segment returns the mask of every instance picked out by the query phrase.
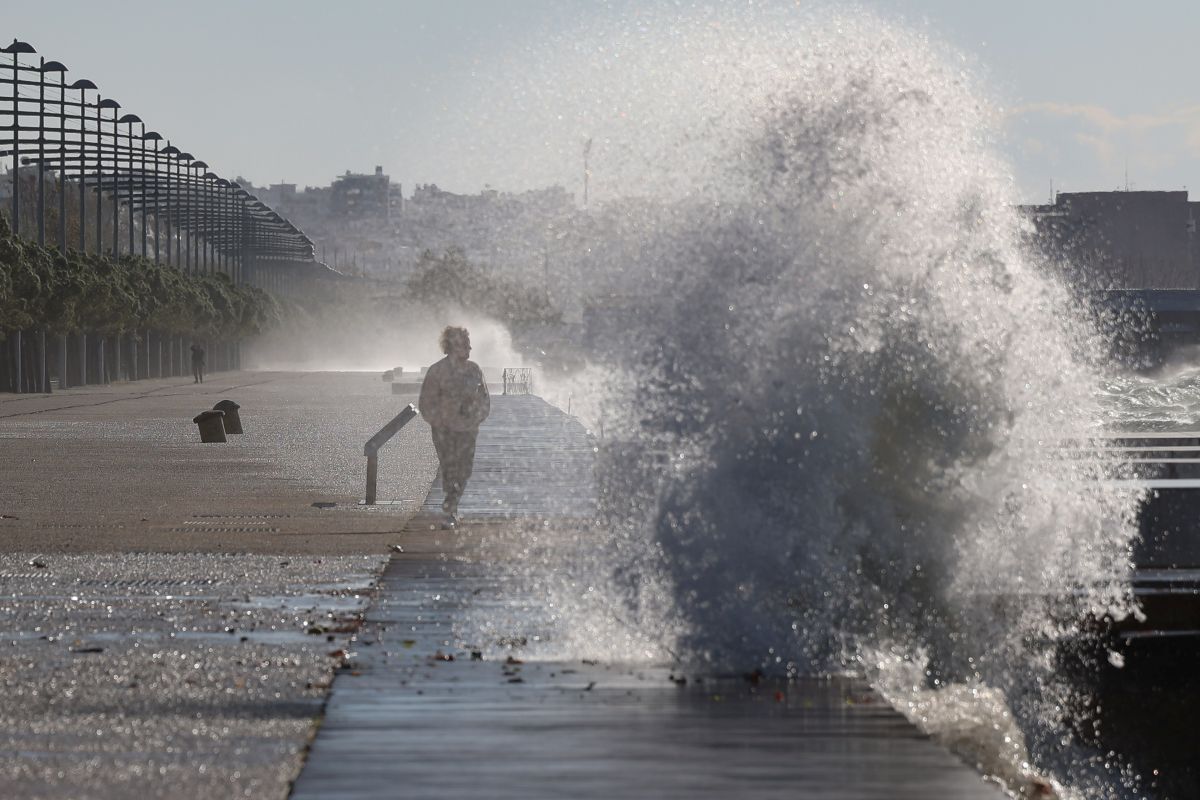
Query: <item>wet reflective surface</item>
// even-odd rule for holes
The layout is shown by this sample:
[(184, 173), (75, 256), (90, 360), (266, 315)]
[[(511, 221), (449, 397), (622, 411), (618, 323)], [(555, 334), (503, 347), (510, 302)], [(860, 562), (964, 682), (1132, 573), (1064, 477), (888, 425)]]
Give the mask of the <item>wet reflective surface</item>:
[[(558, 635), (533, 595), (529, 572), (512, 573), (511, 562), (530, 559), (529, 545), (540, 538), (561, 544), (594, 533), (581, 518), (590, 510), (586, 470), (547, 467), (560, 451), (577, 453), (576, 466), (587, 461), (587, 433), (533, 398), (496, 398), (494, 417), (480, 433), (480, 461), (460, 507), (465, 521), (451, 529), (442, 528), (436, 492), (400, 538), (405, 552), (393, 555), (350, 655), (350, 665), (339, 672), (319, 731), (292, 798), (461, 797), (553, 798), (574, 797), (904, 798), (909, 797), (1000, 798), (999, 789), (924, 735), (860, 679), (842, 676), (771, 680), (758, 673), (721, 675), (650, 661), (625, 663), (569, 658), (545, 660), (540, 641)], [(525, 470), (503, 470), (507, 453), (516, 453)], [(570, 521), (555, 512), (577, 499)]]
[(304, 744), (352, 633), (358, 627), (380, 559), (182, 554), (0, 554), (0, 749), (0, 782), (5, 796), (52, 798), (158, 796), (166, 785), (186, 796), (281, 795), (299, 766)]

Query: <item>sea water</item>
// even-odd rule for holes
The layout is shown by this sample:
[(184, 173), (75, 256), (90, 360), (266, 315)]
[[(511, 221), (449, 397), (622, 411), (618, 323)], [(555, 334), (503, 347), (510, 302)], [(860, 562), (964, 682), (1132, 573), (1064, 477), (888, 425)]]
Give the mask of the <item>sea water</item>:
[[(591, 141), (593, 202), (561, 258), (580, 306), (618, 319), (573, 390), (574, 407), (598, 433), (601, 520), (569, 546), (529, 546), (521, 569), (536, 586), (542, 657), (672, 661), (706, 674), (757, 670), (782, 676), (848, 671), (861, 672), (915, 723), (1018, 792), (1044, 781), (1063, 797), (1135, 797), (1141, 783), (1130, 767), (1078, 739), (1072, 721), (1086, 717), (1093, 698), (1063, 670), (1063, 663), (1107, 657), (1084, 632), (1088, 619), (1134, 613), (1128, 582), (1139, 492), (1103, 483), (1105, 464), (1060, 458), (1056, 448), (1128, 421), (1135, 406), (1176, 413), (1103, 359), (1108, 346), (1050, 264), (1032, 250), (1008, 166), (997, 152), (1001, 113), (962, 55), (919, 32), (862, 12), (707, 12), (640, 13), (553, 43), (522, 69), (496, 75), (496, 99), (524, 98), (529, 108), (509, 124), (499, 104), (488, 114), (490, 136), (508, 130), (511, 163), (534, 163), (554, 141)], [(497, 632), (511, 621), (481, 617), (478, 629)]]

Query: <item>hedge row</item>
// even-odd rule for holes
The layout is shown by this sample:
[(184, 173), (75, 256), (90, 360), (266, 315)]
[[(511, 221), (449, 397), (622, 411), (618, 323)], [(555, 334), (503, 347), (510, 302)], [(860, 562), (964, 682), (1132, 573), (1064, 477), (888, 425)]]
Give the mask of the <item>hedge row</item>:
[(107, 336), (147, 329), (171, 335), (236, 340), (258, 334), (279, 321), (281, 312), (275, 300), (263, 290), (246, 285), (236, 285), (223, 273), (193, 277), (170, 265), (160, 265), (140, 256), (110, 256), (41, 246), (13, 235), (7, 219), (0, 215), (0, 340), (18, 330), (45, 330), (56, 335), (82, 331)]

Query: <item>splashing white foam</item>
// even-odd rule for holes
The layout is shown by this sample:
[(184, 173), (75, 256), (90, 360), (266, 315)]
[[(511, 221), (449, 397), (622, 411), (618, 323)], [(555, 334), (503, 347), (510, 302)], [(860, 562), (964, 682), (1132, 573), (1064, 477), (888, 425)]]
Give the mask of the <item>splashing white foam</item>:
[[(1055, 441), (1090, 435), (1105, 419), (1093, 390), (1100, 373), (1079, 354), (1105, 351), (1062, 287), (1023, 248), (1008, 172), (993, 150), (995, 115), (958, 57), (920, 35), (859, 12), (757, 16), (707, 10), (687, 19), (647, 13), (550, 53), (532, 79), (514, 79), (494, 95), (536, 99), (508, 131), (514, 144), (530, 124), (541, 130), (539, 143), (596, 137), (594, 163), (610, 202), (589, 216), (574, 263), (582, 304), (628, 319), (607, 343), (603, 377), (587, 393), (593, 429), (603, 420), (604, 521), (571, 544), (528, 550), (528, 571), (548, 609), (546, 653), (629, 659), (673, 657), (712, 668), (762, 668), (788, 674), (862, 668), (897, 706), (928, 727), (959, 731), (944, 738), (1014, 787), (1044, 770), (1059, 774), (1063, 794), (1118, 795), (1062, 761), (1065, 719), (1082, 699), (1057, 673), (1056, 658), (1086, 614), (1126, 614), (1135, 493), (1103, 486), (1096, 463), (1054, 458)], [(871, 658), (900, 648), (901, 658)]]

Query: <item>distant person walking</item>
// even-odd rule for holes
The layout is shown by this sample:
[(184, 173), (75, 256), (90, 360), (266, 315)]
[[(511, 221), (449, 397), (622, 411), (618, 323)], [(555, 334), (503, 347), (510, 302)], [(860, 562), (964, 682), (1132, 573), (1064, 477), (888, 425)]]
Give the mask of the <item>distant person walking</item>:
[(191, 351), (191, 360), (194, 377), (194, 383), (203, 383), (204, 376), (204, 372), (206, 365), (206, 352), (204, 348), (197, 344), (193, 344), (190, 349)]
[(442, 332), (439, 342), (446, 357), (429, 367), (423, 381), (418, 401), (421, 414), (431, 426), (433, 440), (439, 461), (445, 497), (442, 506), (453, 524), (457, 520), (459, 499), (472, 472), (478, 428), (490, 414), (490, 398), (481, 368), (469, 359), (472, 347), (466, 328), (450, 326)]

